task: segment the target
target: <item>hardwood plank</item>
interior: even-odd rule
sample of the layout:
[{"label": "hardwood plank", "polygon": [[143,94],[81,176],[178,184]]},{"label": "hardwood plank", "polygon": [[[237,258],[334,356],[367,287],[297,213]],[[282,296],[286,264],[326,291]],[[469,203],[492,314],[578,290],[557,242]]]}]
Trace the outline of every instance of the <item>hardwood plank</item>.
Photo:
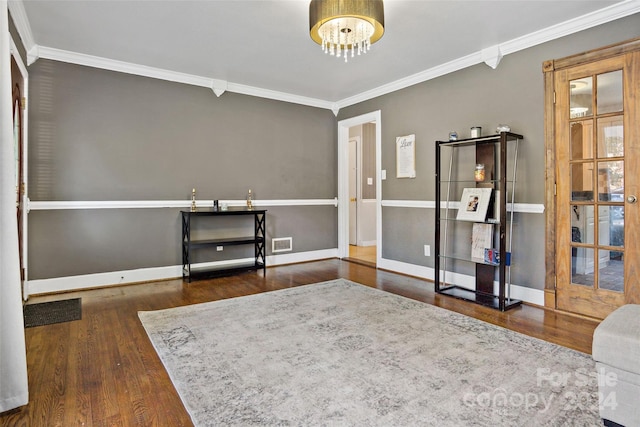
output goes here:
[{"label": "hardwood plank", "polygon": [[588,353],[591,349],[592,334],[598,322],[527,305],[503,313],[482,306],[433,293],[433,283],[424,280],[335,259],[268,268],[265,276],[260,272],[189,283],[173,280],[36,297],[33,302],[82,297],[83,318],[78,321],[26,329],[30,405],[0,415],[0,426],[192,426],[191,421],[161,362],[151,344],[138,318],[138,311],[155,310],[224,299],[315,283],[342,277],[373,287],[477,318],[481,320]]}]

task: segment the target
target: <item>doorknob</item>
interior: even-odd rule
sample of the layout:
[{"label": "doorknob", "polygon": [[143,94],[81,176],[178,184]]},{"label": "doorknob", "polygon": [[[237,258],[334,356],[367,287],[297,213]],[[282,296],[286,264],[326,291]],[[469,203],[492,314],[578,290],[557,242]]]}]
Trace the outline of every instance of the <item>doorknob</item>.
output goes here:
[{"label": "doorknob", "polygon": [[634,195],[629,195],[627,198],[627,202],[631,204],[633,204],[637,202],[637,197]]},{"label": "doorknob", "polygon": [[350,201],[352,202],[356,202],[356,198],[351,198]]}]

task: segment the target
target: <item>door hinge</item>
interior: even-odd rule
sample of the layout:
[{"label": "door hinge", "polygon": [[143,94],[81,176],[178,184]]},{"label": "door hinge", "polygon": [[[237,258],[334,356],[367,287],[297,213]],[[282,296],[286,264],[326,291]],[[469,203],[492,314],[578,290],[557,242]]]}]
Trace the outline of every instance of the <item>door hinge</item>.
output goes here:
[{"label": "door hinge", "polygon": [[20,273],[21,277],[21,281],[24,281],[25,280],[26,272],[25,268],[21,268]]},{"label": "door hinge", "polygon": [[558,184],[554,183],[554,196],[558,195],[557,194],[557,185]]},{"label": "door hinge", "polygon": [[26,99],[27,98],[23,97],[21,99],[21,106],[22,110],[26,110]]},{"label": "door hinge", "polygon": [[554,90],[553,95],[553,104],[556,104],[556,93]]}]

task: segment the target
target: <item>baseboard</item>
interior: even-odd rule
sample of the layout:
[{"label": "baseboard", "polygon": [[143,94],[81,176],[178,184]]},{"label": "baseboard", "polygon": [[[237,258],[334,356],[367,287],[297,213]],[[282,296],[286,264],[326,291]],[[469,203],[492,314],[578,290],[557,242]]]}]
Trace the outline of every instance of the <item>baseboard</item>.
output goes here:
[{"label": "baseboard", "polygon": [[159,267],[119,271],[71,276],[32,280],[28,280],[29,290],[29,296],[33,295],[64,292],[100,287],[114,286],[131,283],[170,279],[182,276],[182,267],[179,265],[173,266]]},{"label": "baseboard", "polygon": [[[122,285],[143,282],[181,278],[182,274],[182,265],[138,269],[72,276],[33,280],[28,281],[29,296],[34,295],[66,292],[78,290]],[[271,266],[305,262],[337,257],[337,248],[288,254],[267,256],[267,265]],[[222,267],[253,260],[249,259],[223,261],[198,264],[197,267]]]},{"label": "baseboard", "polygon": [[[28,281],[29,295],[66,292],[85,289],[114,286],[135,283],[178,278],[182,276],[182,265],[170,266],[130,270],[33,280]],[[338,257],[338,248],[267,256],[267,266],[273,266],[305,262]],[[434,272],[433,268],[382,258],[377,263],[377,268],[430,280],[434,280]],[[516,285],[511,285],[511,297],[529,303],[544,306],[544,291]],[[458,285],[472,289],[475,285],[475,279],[471,276],[448,272],[447,280],[454,282]],[[198,267],[220,267],[248,260],[233,260],[199,264]],[[434,283],[429,283],[431,291]]]},{"label": "baseboard", "polygon": [[[382,269],[430,280],[434,280],[434,269],[430,267],[421,266],[383,258],[378,260],[377,266]],[[545,296],[543,290],[533,289],[515,284],[511,284],[511,298],[518,299],[528,303],[538,305],[544,307]],[[475,289],[475,278],[472,276],[449,272],[447,272],[447,281],[466,288],[471,289]],[[494,293],[498,294],[498,285],[496,281],[494,284]],[[433,289],[433,284],[431,283],[431,289]]]},{"label": "baseboard", "polygon": [[433,280],[434,276],[432,268],[402,262],[383,258],[379,258],[377,261],[377,266],[379,269],[383,269],[411,276]]},{"label": "baseboard", "polygon": [[306,262],[330,258],[334,258],[338,257],[338,249],[336,248],[330,249],[284,254],[273,255],[267,256],[267,265],[272,266]]}]

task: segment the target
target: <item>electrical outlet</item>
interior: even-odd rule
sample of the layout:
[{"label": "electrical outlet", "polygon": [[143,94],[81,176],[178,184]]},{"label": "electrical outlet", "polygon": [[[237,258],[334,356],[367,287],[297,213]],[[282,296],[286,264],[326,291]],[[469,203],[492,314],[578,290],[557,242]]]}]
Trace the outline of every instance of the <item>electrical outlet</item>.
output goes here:
[{"label": "electrical outlet", "polygon": [[429,257],[430,255],[430,245],[424,245],[424,256]]},{"label": "electrical outlet", "polygon": [[216,249],[218,251],[223,251],[223,246],[217,246]]}]

